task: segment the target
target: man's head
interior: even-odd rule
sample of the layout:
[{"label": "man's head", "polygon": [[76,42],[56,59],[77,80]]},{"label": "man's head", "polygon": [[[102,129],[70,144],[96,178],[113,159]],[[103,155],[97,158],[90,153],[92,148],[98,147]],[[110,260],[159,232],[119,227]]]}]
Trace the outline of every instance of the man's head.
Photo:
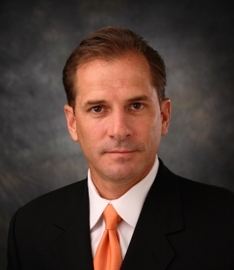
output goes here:
[{"label": "man's head", "polygon": [[67,97],[68,103],[71,107],[75,108],[75,100],[77,93],[77,80],[76,73],[77,69],[86,63],[97,59],[101,59],[106,61],[110,61],[125,57],[130,52],[137,54],[143,55],[146,59],[150,67],[151,79],[151,83],[156,89],[159,101],[160,103],[165,97],[166,74],[164,62],[158,52],[149,46],[147,42],[140,36],[128,29],[124,29],[116,27],[106,27],[85,38],[69,57],[63,71],[63,82]]},{"label": "man's head", "polygon": [[[64,106],[68,129],[72,139],[80,144],[82,150],[88,162],[92,179],[101,196],[110,199],[115,199],[122,195],[130,188],[145,177],[153,166],[161,137],[167,133],[170,119],[170,100],[164,97],[165,71],[163,62],[159,55],[137,36],[130,31],[116,28],[105,28],[84,40],[69,59],[64,71],[64,78],[69,104]],[[151,55],[150,60],[154,59],[153,72],[146,55]],[[120,33],[126,33],[122,37]]]}]

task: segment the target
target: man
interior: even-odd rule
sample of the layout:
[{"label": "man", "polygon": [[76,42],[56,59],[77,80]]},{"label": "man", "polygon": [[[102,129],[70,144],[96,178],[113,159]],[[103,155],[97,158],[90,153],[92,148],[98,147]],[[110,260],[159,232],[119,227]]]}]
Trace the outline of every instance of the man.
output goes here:
[{"label": "man", "polygon": [[[106,27],[83,40],[69,58],[64,69],[63,80],[68,102],[64,107],[68,129],[72,139],[79,143],[88,162],[89,168],[87,179],[42,196],[18,210],[12,220],[9,234],[8,269],[34,270],[73,269],[96,270],[165,269],[171,270],[186,269],[234,269],[234,197],[232,193],[223,189],[193,182],[175,175],[169,171],[157,156],[161,136],[167,134],[171,112],[170,100],[165,97],[166,74],[163,59],[142,38],[129,30],[112,27]],[[109,228],[106,210],[111,208],[116,223],[113,228]],[[111,259],[103,248],[103,240],[106,248],[115,246]],[[115,267],[105,265],[114,259]],[[99,253],[106,254],[100,258]]]}]

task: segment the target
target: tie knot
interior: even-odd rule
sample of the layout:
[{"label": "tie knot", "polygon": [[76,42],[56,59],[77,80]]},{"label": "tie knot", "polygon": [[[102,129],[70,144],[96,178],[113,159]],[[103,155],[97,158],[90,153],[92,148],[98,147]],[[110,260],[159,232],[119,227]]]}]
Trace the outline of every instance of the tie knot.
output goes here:
[{"label": "tie knot", "polygon": [[106,224],[106,229],[109,230],[115,230],[117,227],[118,222],[122,219],[120,217],[114,208],[111,204],[108,204],[103,213],[103,216],[105,220]]}]

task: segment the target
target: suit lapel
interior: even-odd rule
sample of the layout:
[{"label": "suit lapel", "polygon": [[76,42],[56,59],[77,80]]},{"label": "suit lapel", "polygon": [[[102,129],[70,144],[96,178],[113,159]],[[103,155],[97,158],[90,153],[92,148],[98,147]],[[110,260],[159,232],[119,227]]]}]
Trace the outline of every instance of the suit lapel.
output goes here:
[{"label": "suit lapel", "polygon": [[156,270],[165,270],[172,261],[175,256],[175,253],[167,238],[167,234],[177,232],[183,230],[184,226],[179,182],[175,179],[176,177],[160,162],[160,167],[156,178],[148,194],[144,204],[137,224],[131,241],[122,265],[121,270],[133,269]]},{"label": "suit lapel", "polygon": [[54,250],[61,265],[64,270],[82,269],[87,270],[93,270],[93,263],[90,240],[89,217],[89,203],[88,196],[87,181],[81,181],[78,190],[73,195],[67,204],[61,212],[55,223],[57,227],[64,231],[63,235],[59,240],[54,246]]}]

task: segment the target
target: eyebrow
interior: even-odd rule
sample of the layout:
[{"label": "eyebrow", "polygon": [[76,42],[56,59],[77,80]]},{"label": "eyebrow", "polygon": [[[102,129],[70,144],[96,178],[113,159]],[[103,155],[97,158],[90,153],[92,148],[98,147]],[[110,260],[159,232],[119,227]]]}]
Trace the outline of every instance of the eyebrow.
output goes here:
[{"label": "eyebrow", "polygon": [[84,105],[83,107],[91,106],[94,105],[106,103],[106,100],[89,100],[91,101],[87,101]]},{"label": "eyebrow", "polygon": [[137,96],[129,99],[127,100],[131,102],[138,101],[143,101],[150,100],[150,97],[146,95],[140,95],[142,96]]},{"label": "eyebrow", "polygon": [[[103,99],[96,99],[94,100],[90,100],[86,102],[83,106],[84,107],[92,106],[94,105],[103,104],[107,103],[107,101]],[[127,102],[131,102],[142,101],[151,100],[149,99],[151,98],[146,95],[142,95],[138,96],[127,99]]]}]

